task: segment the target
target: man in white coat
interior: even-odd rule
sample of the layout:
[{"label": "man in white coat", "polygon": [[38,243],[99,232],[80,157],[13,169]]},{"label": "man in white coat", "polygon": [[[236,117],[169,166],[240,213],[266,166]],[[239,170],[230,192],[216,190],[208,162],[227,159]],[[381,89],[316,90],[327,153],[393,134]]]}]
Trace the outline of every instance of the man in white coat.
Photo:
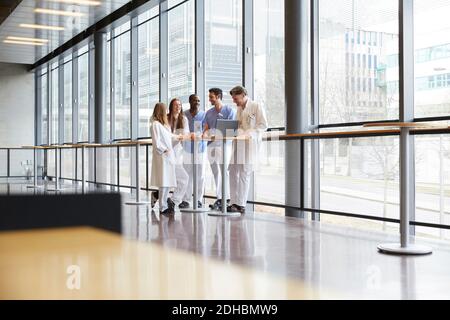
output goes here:
[{"label": "man in white coat", "polygon": [[232,158],[229,166],[230,186],[231,193],[230,195],[231,205],[227,207],[227,211],[244,213],[249,191],[251,176],[255,168],[260,143],[262,139],[262,133],[266,130],[268,126],[265,112],[261,105],[256,102],[252,101],[248,98],[247,90],[241,86],[235,86],[230,92],[234,102],[237,106],[236,119],[239,123],[237,139],[233,141],[232,148]]}]

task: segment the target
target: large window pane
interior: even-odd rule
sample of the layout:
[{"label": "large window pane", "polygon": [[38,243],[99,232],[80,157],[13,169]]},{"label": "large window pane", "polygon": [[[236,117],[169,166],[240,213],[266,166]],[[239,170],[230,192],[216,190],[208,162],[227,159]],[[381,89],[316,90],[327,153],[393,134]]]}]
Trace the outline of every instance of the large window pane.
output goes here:
[{"label": "large window pane", "polygon": [[[354,138],[328,139],[320,141],[320,209],[399,219],[399,154],[398,137],[376,137],[374,138]],[[399,225],[354,219],[346,224],[364,228],[377,229],[396,230]],[[323,221],[341,223],[342,218],[328,215],[322,215]]]},{"label": "large window pane", "polygon": [[51,71],[51,144],[55,144],[59,143],[58,136],[58,119],[59,115],[58,94],[59,94],[58,85],[59,70],[60,69],[56,68]]},{"label": "large window pane", "polygon": [[[205,66],[206,88],[218,87],[222,89],[224,93],[224,103],[232,105],[232,100],[228,93],[234,86],[242,84],[242,45],[243,41],[242,34],[242,0],[207,0],[205,3],[205,39],[206,43]],[[204,100],[207,101],[208,91]]]},{"label": "large window pane", "polygon": [[415,14],[414,19],[414,29],[415,35],[414,39],[415,51],[415,117],[450,116],[450,35],[449,31],[450,25],[450,21],[448,17],[450,13],[450,1],[426,0],[414,0],[414,7]]},{"label": "large window pane", "polygon": [[139,61],[138,65],[139,71],[138,76],[139,110],[139,137],[150,137],[150,126],[149,124],[155,103],[159,101],[159,18],[153,18],[153,19],[143,24],[138,27],[138,39]]},{"label": "large window pane", "polygon": [[254,80],[255,100],[262,103],[266,109],[266,113],[271,117],[268,117],[269,127],[284,127],[285,123],[285,112],[284,108],[285,104],[284,69],[284,0],[262,0],[254,3]]},{"label": "large window pane", "polygon": [[114,39],[113,39],[115,47],[115,60],[113,63],[113,70],[115,77],[114,90],[115,98],[114,103],[115,101],[115,117],[114,121],[115,129],[115,139],[130,138],[131,128],[131,52],[130,31],[128,31],[123,34]]},{"label": "large window pane", "polygon": [[42,75],[41,80],[41,102],[42,124],[42,144],[47,144],[49,143],[48,138],[48,98],[47,81],[48,81],[47,77],[48,77],[47,73]]},{"label": "large window pane", "polygon": [[373,1],[369,0],[320,0],[319,4],[320,20],[319,44],[320,48],[319,66],[320,98],[320,123],[335,123],[395,119],[399,118],[398,95],[398,67],[395,63],[398,53],[398,1],[388,0]]},{"label": "large window pane", "polygon": [[[415,146],[416,154],[415,158],[416,206],[416,221],[438,224],[450,225],[450,136],[446,134],[444,135],[428,135],[415,137]],[[416,227],[417,234],[450,239],[450,234],[449,230],[420,227]]]},{"label": "large window pane", "polygon": [[191,0],[169,11],[168,17],[169,21],[169,98],[177,97],[183,100],[183,102],[187,102],[189,94],[194,93],[195,87],[194,75],[195,69],[195,45],[194,41],[195,35],[195,24],[194,1]]},{"label": "large window pane", "polygon": [[72,62],[70,61],[64,64],[64,142],[72,142]]},{"label": "large window pane", "polygon": [[88,141],[88,125],[89,85],[89,64],[88,53],[85,53],[78,58],[78,109],[78,141]]}]

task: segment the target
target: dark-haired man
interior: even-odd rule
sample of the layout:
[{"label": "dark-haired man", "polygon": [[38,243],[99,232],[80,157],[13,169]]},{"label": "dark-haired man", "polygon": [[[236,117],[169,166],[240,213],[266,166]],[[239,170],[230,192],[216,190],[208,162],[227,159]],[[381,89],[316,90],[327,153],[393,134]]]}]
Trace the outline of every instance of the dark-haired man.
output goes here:
[{"label": "dark-haired man", "polygon": [[[235,115],[235,112],[232,107],[223,104],[222,100],[223,96],[223,91],[219,88],[211,88],[209,91],[209,100],[212,106],[213,107],[206,112],[204,123],[204,133],[210,135],[215,135],[215,132],[218,119],[234,119]],[[222,141],[216,141],[212,142],[208,142],[207,153],[208,158],[213,175],[216,188],[216,202],[210,206],[212,209],[221,210],[222,202],[222,184],[221,165],[223,160],[222,149]],[[226,190],[226,196],[227,204],[229,204],[230,195],[229,186]],[[225,162],[228,164],[230,158],[228,157]],[[226,146],[228,148],[231,146],[228,142]],[[224,172],[228,176],[228,171]],[[226,153],[230,155],[230,152]],[[227,182],[229,180],[227,176]]]}]

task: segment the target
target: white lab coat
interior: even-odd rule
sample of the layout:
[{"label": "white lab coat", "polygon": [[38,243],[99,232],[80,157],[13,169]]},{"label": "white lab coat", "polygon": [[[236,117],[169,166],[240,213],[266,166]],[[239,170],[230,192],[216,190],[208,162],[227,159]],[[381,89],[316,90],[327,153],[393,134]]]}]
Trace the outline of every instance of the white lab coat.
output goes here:
[{"label": "white lab coat", "polygon": [[[176,138],[176,136],[172,134],[170,128],[165,126],[158,121],[153,121],[151,126],[152,138],[152,156],[151,183],[152,186],[161,187],[177,187],[175,169],[176,159],[173,147],[173,142]],[[169,152],[164,153],[167,149]]]},{"label": "white lab coat", "polygon": [[[185,169],[183,165],[183,158],[184,154],[183,143],[177,140],[173,142],[173,147],[176,159],[175,170],[177,186],[174,191],[172,199],[176,203],[181,201],[185,196],[188,186],[189,180],[189,176]],[[183,115],[183,129],[176,129],[175,134],[189,134],[189,124],[187,118]]]},{"label": "white lab coat", "polygon": [[239,122],[238,131],[238,135],[246,135],[251,138],[247,140],[234,140],[232,146],[232,157],[231,162],[235,164],[243,164],[247,170],[253,170],[257,163],[259,148],[262,138],[262,133],[267,129],[268,125],[264,109],[256,102],[248,100],[244,110],[241,106],[237,108],[236,120]]}]

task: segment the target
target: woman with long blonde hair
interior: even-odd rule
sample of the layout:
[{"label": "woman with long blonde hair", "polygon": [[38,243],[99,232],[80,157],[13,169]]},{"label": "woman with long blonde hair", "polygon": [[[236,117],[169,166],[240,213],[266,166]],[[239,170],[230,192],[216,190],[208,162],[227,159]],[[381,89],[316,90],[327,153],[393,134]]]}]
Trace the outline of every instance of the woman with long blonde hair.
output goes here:
[{"label": "woman with long blonde hair", "polygon": [[155,105],[151,121],[152,145],[152,152],[153,156],[152,160],[151,177],[151,185],[159,188],[159,207],[160,213],[165,214],[174,213],[174,207],[173,202],[169,197],[169,189],[177,187],[175,169],[176,159],[173,147],[173,142],[177,137],[173,135],[167,117],[167,106],[163,103],[160,102]]}]

